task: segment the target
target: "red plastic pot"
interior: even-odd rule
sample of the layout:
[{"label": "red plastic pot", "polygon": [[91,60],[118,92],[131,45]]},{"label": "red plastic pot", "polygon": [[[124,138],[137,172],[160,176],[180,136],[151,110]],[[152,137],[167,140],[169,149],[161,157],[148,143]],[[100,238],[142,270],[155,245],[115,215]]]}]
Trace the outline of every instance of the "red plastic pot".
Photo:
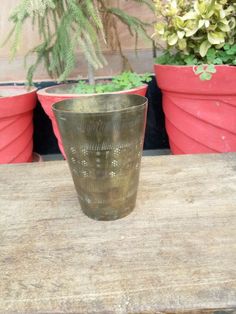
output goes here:
[{"label": "red plastic pot", "polygon": [[[96,94],[76,94],[70,93],[70,91],[74,85],[75,84],[62,84],[64,85],[55,86],[42,89],[37,92],[39,100],[44,110],[51,120],[55,136],[57,137],[58,143],[60,150],[64,157],[65,158],[66,158],[60,134],[58,128],[56,120],[52,111],[52,105],[57,102],[60,101],[70,98],[76,98],[90,96]],[[143,96],[145,96],[147,90],[147,86],[146,84],[144,85],[133,89],[116,92],[110,93],[111,94],[135,94]]]},{"label": "red plastic pot", "polygon": [[154,68],[158,85],[161,89],[163,94],[163,107],[165,115],[166,130],[168,134],[171,150],[175,154],[213,153],[220,152],[229,152],[236,151],[236,67],[230,66],[216,66],[216,72],[209,81],[201,81],[199,76],[195,75],[193,66],[154,65]]},{"label": "red plastic pot", "polygon": [[0,164],[9,163],[31,162],[33,157],[32,148],[33,150],[33,110],[36,104],[36,89],[31,89],[29,90],[24,87],[8,86],[1,86],[0,89],[0,110]]}]

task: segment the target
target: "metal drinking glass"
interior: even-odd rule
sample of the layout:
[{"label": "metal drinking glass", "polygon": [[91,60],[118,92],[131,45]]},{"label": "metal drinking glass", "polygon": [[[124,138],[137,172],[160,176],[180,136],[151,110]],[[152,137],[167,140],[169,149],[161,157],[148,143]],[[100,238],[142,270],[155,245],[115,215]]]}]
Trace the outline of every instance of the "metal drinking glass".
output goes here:
[{"label": "metal drinking glass", "polygon": [[113,220],[121,218],[127,215],[134,209],[136,200],[140,169],[145,127],[146,123],[147,101],[145,97],[137,95],[113,94],[103,94],[105,95],[87,96],[61,101],[53,105],[53,109],[58,125],[67,159],[78,196],[82,211],[88,216],[97,220]]}]

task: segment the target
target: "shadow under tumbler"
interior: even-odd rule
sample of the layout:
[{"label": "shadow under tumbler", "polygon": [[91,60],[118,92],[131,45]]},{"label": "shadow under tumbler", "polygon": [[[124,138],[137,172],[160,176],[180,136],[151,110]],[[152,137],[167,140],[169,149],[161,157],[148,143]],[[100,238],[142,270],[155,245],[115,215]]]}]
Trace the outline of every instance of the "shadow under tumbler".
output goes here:
[{"label": "shadow under tumbler", "polygon": [[67,159],[71,172],[82,210],[88,216],[97,220],[114,220],[126,216],[133,210],[135,206],[139,177],[147,110],[147,98],[138,95],[112,94],[103,94],[105,95],[87,96],[61,101],[53,105],[53,111],[56,117]]}]

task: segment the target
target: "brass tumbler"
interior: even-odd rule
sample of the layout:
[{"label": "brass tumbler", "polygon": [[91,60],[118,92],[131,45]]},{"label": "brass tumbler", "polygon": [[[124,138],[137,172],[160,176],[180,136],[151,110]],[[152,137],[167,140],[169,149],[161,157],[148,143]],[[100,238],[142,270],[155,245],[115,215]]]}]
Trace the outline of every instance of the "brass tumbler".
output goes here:
[{"label": "brass tumbler", "polygon": [[93,96],[86,96],[79,98],[61,101],[53,105],[53,111],[56,117],[63,144],[81,207],[84,213],[91,218],[98,220],[113,220],[121,218],[127,215],[133,210],[135,206],[139,177],[147,110],[147,98],[138,95],[108,94]]}]

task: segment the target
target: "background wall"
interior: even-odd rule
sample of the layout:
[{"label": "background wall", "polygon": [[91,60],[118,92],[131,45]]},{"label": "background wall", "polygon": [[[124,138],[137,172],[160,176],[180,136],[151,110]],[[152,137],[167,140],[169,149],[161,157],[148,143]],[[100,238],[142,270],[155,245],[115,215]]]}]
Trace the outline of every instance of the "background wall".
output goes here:
[{"label": "background wall", "polygon": [[[24,56],[28,50],[36,45],[39,41],[39,39],[36,32],[29,23],[25,28],[21,43],[16,58],[10,63],[10,42],[2,48],[0,48],[0,82],[12,82],[23,81],[26,75],[26,71],[24,67]],[[134,70],[140,73],[153,71],[153,52],[151,43],[144,39],[139,40],[137,55],[134,50],[134,37],[132,39],[123,25],[120,29],[120,33],[125,54],[128,58]],[[19,0],[1,0],[0,21],[0,41],[2,42],[6,37],[12,26],[8,21],[9,14],[19,2]],[[122,60],[117,52],[106,51],[105,54],[109,65],[96,72],[96,76],[110,76],[119,73],[122,69]],[[124,0],[120,0],[121,7],[131,14],[139,17],[146,21],[153,21],[155,16],[146,8],[137,3],[135,4],[130,1]],[[78,51],[78,63],[76,68],[71,77],[78,77],[78,75],[85,77],[87,72],[83,56]],[[40,67],[35,76],[35,80],[48,80],[49,78],[43,67]],[[29,64],[33,59],[33,57],[28,58]],[[150,34],[152,34],[152,29],[150,29]]]},{"label": "background wall", "polygon": [[[26,75],[26,71],[24,68],[24,56],[28,50],[38,44],[39,40],[37,32],[33,30],[31,24],[25,26],[21,44],[16,57],[10,64],[10,43],[0,49],[0,84],[11,82],[24,82]],[[164,117],[162,108],[161,93],[157,86],[155,78],[149,84],[147,96],[149,101],[144,148],[147,149],[168,148],[168,141],[164,124]],[[137,55],[134,50],[134,38],[131,38],[124,26],[119,28],[119,32],[122,40],[122,44],[125,55],[128,57],[133,69],[139,73],[147,72],[153,72],[153,57],[152,44],[143,39],[138,42],[138,50]],[[34,112],[34,151],[44,155],[47,154],[59,153],[57,142],[52,129],[51,123],[49,119],[38,102]],[[0,42],[3,42],[12,26],[8,21],[10,13],[20,0],[1,0],[0,21]],[[96,72],[96,76],[111,76],[118,73],[122,70],[122,60],[117,52],[107,51],[105,53],[109,65]],[[149,10],[137,3],[134,5],[133,1],[127,0],[109,0],[112,1],[119,1],[122,7],[129,13],[149,22],[154,20],[154,17]],[[78,51],[78,63],[72,77],[76,79],[79,75],[86,78],[87,68],[83,56]],[[41,82],[35,85],[39,88],[46,87],[56,82],[47,82],[49,78],[45,70],[41,67],[36,74],[34,80]],[[154,31],[150,28],[150,35]]]}]

